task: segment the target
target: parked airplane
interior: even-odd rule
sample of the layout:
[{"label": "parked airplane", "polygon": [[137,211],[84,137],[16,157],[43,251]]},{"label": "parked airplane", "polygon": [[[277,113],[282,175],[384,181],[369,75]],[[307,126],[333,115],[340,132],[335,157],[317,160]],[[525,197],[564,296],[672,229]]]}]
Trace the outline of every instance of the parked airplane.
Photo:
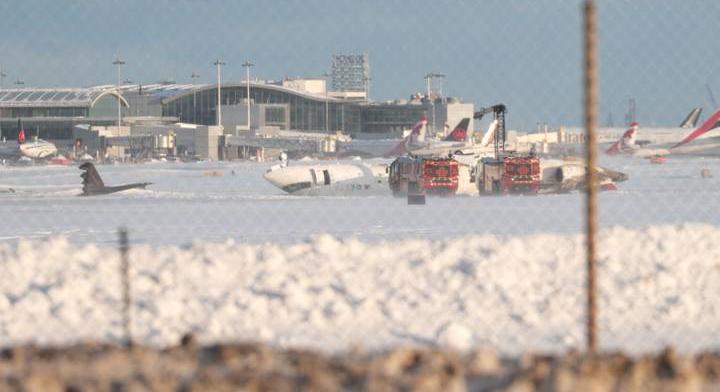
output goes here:
[{"label": "parked airplane", "polygon": [[703,109],[700,107],[696,108],[694,108],[683,121],[680,125],[680,128],[695,128],[699,119]]},{"label": "parked airplane", "polygon": [[354,140],[348,143],[339,143],[344,155],[355,155],[381,157],[396,157],[405,155],[409,153],[424,155],[444,155],[478,147],[472,143],[472,136],[467,130],[471,119],[467,118],[462,119],[453,130],[443,140],[426,140],[426,133],[427,119],[424,115],[413,127],[410,133],[404,139],[386,140]]},{"label": "parked airplane", "polygon": [[345,195],[363,195],[388,194],[389,190],[386,164],[367,164],[359,162],[357,163],[304,165],[281,167],[275,167],[264,174],[264,178],[275,186],[290,194],[312,196]]},{"label": "parked airplane", "polygon": [[105,186],[101,178],[94,165],[88,161],[79,166],[80,169],[85,171],[81,175],[83,182],[83,192],[80,196],[90,196],[108,194],[136,188],[146,189],[144,188],[152,183],[138,183],[115,186]]},{"label": "parked airplane", "polygon": [[[637,139],[636,144],[643,145],[670,143],[678,140],[678,135],[684,134],[687,130],[695,128],[702,112],[702,108],[693,108],[678,126],[674,127],[649,127],[643,128],[642,137]],[[599,127],[597,130],[597,140],[599,144],[608,146],[614,143],[624,135],[628,128],[614,127]],[[581,127],[560,127],[567,136],[575,135],[579,138],[581,135],[585,136],[585,129]]]},{"label": "parked airplane", "polygon": [[57,149],[54,144],[41,139],[37,139],[32,141],[27,141],[21,120],[18,120],[18,132],[17,143],[4,141],[0,143],[0,159],[5,160],[19,160],[23,159],[30,160],[39,160],[51,157],[57,154]]},{"label": "parked airplane", "polygon": [[639,143],[637,139],[639,124],[634,122],[620,139],[613,143],[605,152],[609,155],[629,155],[637,157],[646,157],[659,156],[671,154],[676,155],[716,155],[720,154],[720,110],[711,116],[699,127],[688,133],[680,133],[681,129],[669,134],[674,136],[665,138],[662,143]]},{"label": "parked airplane", "polygon": [[484,134],[479,143],[475,143],[473,136],[467,132],[470,119],[465,117],[446,138],[440,141],[429,141],[422,143],[410,144],[409,152],[415,155],[432,156],[465,155],[472,156],[476,158],[493,155],[494,151],[493,144],[493,139],[498,122],[493,120]]}]

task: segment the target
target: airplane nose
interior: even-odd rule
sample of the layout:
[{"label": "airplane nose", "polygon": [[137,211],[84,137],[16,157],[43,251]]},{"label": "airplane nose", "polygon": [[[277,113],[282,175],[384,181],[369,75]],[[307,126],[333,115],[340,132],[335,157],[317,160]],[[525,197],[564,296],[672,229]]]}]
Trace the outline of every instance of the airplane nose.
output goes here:
[{"label": "airplane nose", "polygon": [[269,182],[275,186],[279,188],[283,188],[286,184],[287,185],[283,179],[284,176],[281,173],[282,169],[277,169],[275,170],[271,170],[267,172],[264,174],[264,178]]}]

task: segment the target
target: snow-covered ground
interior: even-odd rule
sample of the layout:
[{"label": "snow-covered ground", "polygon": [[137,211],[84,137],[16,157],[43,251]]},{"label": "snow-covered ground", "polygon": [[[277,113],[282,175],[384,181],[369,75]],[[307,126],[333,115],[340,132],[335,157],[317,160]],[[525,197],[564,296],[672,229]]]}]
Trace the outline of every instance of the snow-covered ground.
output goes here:
[{"label": "snow-covered ground", "polygon": [[[76,244],[115,244],[118,226],[128,227],[132,242],[152,244],[188,244],[195,240],[223,241],[229,238],[242,243],[296,243],[316,234],[327,233],[341,238],[354,237],[369,241],[419,238],[438,239],[470,234],[577,233],[582,229],[582,194],[533,196],[433,198],[424,206],[408,206],[405,199],[388,196],[364,197],[301,197],[288,195],[265,181],[261,176],[271,164],[243,163],[156,163],[140,165],[119,165],[97,166],[106,184],[134,182],[154,182],[147,190],[136,190],[100,197],[77,197],[81,190],[78,168],[10,168],[0,167],[0,191],[12,187],[17,193],[0,193],[0,242],[15,242],[21,238],[42,238],[61,233]],[[620,191],[601,194],[601,224],[605,227],[618,225],[634,227],[666,223],[698,222],[720,224],[715,201],[720,198],[720,159],[670,159],[666,165],[651,165],[644,159],[613,159],[605,162],[607,166],[627,172],[631,179],[619,185]],[[716,178],[702,179],[699,172],[706,167],[717,174]],[[208,176],[217,171],[223,176]]]},{"label": "snow-covered ground", "polygon": [[[97,167],[107,184],[147,181],[155,183],[146,189],[98,197],[81,197],[78,168],[0,168],[0,341],[3,345],[25,341],[64,342],[79,339],[118,339],[120,332],[117,227],[128,227],[133,245],[134,332],[141,341],[158,344],[175,343],[182,334],[193,331],[204,340],[257,339],[277,344],[341,350],[357,344],[373,348],[404,344],[448,344],[461,348],[473,345],[493,346],[509,354],[531,349],[559,350],[582,346],[583,295],[582,194],[536,196],[429,198],[426,206],[408,206],[405,200],[388,197],[290,197],[261,179],[269,163],[155,163]],[[619,185],[620,191],[601,194],[601,224],[605,230],[601,242],[601,340],[604,347],[641,352],[672,345],[686,351],[720,347],[720,310],[720,219],[716,202],[720,197],[720,178],[701,179],[700,172],[704,167],[719,175],[720,159],[670,159],[666,165],[652,165],[643,160],[622,159],[603,162],[609,167],[627,172],[631,180]],[[16,193],[1,193],[11,187]]]},{"label": "snow-covered ground", "polygon": [[[177,343],[183,333],[194,332],[202,341],[259,340],[282,346],[307,347],[330,351],[345,350],[358,345],[374,350],[401,345],[447,345],[461,349],[473,346],[492,346],[509,355],[533,349],[554,351],[583,346],[584,290],[583,240],[579,234],[533,234],[508,238],[489,235],[470,236],[447,240],[409,240],[373,243],[323,236],[291,246],[199,243],[186,247],[142,245],[132,248],[133,330],[138,341],[160,345]],[[720,246],[720,229],[713,225],[662,225],[644,230],[617,228],[603,232],[600,260],[600,337],[604,349],[625,349],[631,353],[655,351],[669,344],[685,352],[720,347]],[[62,239],[37,242],[21,241],[18,246],[0,245],[0,342],[7,344],[28,341],[59,343],[82,339],[118,340],[120,336],[120,289],[117,251],[110,247],[77,247]]]}]

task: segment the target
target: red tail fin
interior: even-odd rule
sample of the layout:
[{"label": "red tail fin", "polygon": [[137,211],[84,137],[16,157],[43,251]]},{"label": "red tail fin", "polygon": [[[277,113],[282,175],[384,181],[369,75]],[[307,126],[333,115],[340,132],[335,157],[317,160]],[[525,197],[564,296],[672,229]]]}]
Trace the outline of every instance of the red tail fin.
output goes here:
[{"label": "red tail fin", "polygon": [[407,145],[408,140],[409,139],[405,138],[396,145],[386,156],[389,157],[395,157],[402,156],[406,155],[409,151],[408,152]]},{"label": "red tail fin", "polygon": [[467,131],[470,119],[468,118],[463,118],[454,129],[443,141],[455,141],[462,142],[466,141],[468,136]]},{"label": "red tail fin", "polygon": [[419,136],[421,132],[423,125],[424,127],[427,123],[427,117],[423,116],[420,121],[413,126],[411,133],[411,135]]},{"label": "red tail fin", "polygon": [[639,125],[637,122],[633,122],[630,126],[624,133],[621,138],[614,143],[606,150],[606,154],[611,155],[616,155],[626,151],[631,148],[631,146],[635,144],[635,138],[638,127],[639,129]]},{"label": "red tail fin", "polygon": [[18,139],[17,139],[19,144],[23,144],[27,141],[26,140],[24,129],[21,128],[18,134]]},{"label": "red tail fin", "polygon": [[691,142],[706,133],[720,126],[720,111],[715,113],[698,128],[689,134],[677,144],[670,149],[672,149]]},{"label": "red tail fin", "polygon": [[406,155],[409,151],[408,147],[408,143],[412,142],[413,140],[417,141],[421,136],[423,127],[427,124],[427,117],[423,116],[419,122],[415,124],[411,131],[409,135],[402,140],[390,151],[385,155],[389,157]]}]

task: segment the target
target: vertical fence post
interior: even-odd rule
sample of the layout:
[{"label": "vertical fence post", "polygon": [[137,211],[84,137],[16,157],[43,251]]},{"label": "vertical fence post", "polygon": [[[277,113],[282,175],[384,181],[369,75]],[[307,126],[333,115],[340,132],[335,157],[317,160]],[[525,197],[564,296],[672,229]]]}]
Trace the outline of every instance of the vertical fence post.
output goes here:
[{"label": "vertical fence post", "polygon": [[132,347],[133,343],[132,338],[130,309],[131,303],[131,299],[129,273],[129,245],[127,228],[120,228],[118,232],[119,236],[120,266],[120,275],[122,291],[122,301],[123,305],[122,310],[122,317],[124,340],[124,344],[126,348]]},{"label": "vertical fence post", "polygon": [[586,174],[587,190],[586,194],[587,264],[587,328],[586,335],[588,352],[592,354],[596,353],[598,348],[597,329],[597,279],[596,275],[597,269],[596,263],[597,209],[597,185],[595,169],[597,165],[596,137],[597,117],[597,98],[598,94],[597,77],[597,31],[596,8],[594,0],[586,0],[584,7],[584,96],[585,126],[587,134],[586,141],[587,167]]}]

